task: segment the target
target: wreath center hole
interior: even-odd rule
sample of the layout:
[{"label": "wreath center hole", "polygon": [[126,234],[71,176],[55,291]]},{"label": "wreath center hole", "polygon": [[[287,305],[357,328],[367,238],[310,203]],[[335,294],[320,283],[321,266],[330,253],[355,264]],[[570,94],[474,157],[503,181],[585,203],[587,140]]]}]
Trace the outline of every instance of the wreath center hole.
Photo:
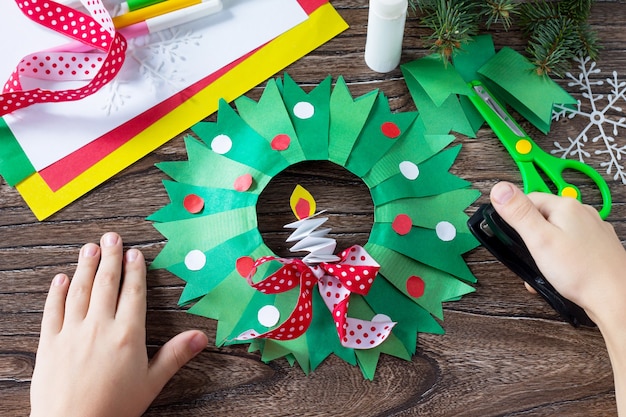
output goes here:
[{"label": "wreath center hole", "polygon": [[287,229],[282,227],[297,220],[290,207],[290,197],[297,184],[307,189],[316,201],[316,212],[326,210],[321,216],[329,218],[320,228],[330,228],[329,237],[337,240],[336,253],[352,245],[366,245],[373,224],[374,214],[373,202],[368,188],[362,180],[344,168],[328,161],[305,161],[291,166],[273,178],[260,195],[256,207],[259,230],[266,245],[279,257],[304,257],[307,252],[290,252],[289,248],[297,242],[285,242],[294,229]]}]

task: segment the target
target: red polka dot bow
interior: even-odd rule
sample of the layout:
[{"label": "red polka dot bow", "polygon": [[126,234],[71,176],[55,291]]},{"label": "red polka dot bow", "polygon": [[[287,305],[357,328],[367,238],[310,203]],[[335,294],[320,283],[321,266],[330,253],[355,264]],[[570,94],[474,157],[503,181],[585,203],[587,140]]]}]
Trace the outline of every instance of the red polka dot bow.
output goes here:
[{"label": "red polka dot bow", "polygon": [[[265,294],[275,294],[285,292],[299,286],[299,295],[297,303],[290,316],[279,325],[269,331],[261,332],[251,329],[244,332],[238,336],[236,340],[247,340],[257,338],[268,338],[276,340],[292,340],[304,334],[312,321],[313,303],[313,288],[317,285],[320,293],[327,307],[331,311],[341,343],[344,347],[362,349],[376,347],[386,339],[395,323],[386,315],[378,315],[369,320],[364,320],[348,317],[348,307],[351,293],[366,295],[369,291],[380,267],[372,257],[361,246],[355,245],[342,252],[338,263],[321,263],[316,266],[309,266],[300,259],[265,257],[260,258],[251,265],[248,273],[245,277],[252,287]],[[259,324],[272,328],[278,321],[279,312],[272,306],[265,306],[259,310]],[[255,284],[252,279],[258,267],[267,262],[275,260],[283,265],[275,272]]]},{"label": "red polka dot bow", "polygon": [[[0,96],[0,116],[4,115],[36,103],[74,101],[84,98],[96,92],[113,79],[119,71],[124,61],[127,44],[123,36],[115,30],[110,16],[100,0],[81,0],[89,15],[50,0],[16,0],[18,7],[29,19],[54,31],[62,34],[85,45],[95,52],[83,52],[61,51],[44,51],[28,55],[21,60],[5,85]],[[55,91],[39,87],[27,90],[23,88],[23,78],[30,78],[47,82],[70,81],[90,81],[82,87]]]}]

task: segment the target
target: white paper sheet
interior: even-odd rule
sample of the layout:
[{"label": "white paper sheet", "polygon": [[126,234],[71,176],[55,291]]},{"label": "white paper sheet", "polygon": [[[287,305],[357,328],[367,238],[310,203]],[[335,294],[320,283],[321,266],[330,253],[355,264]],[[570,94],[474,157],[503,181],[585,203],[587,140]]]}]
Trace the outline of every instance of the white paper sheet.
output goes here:
[{"label": "white paper sheet", "polygon": [[[76,102],[37,104],[5,116],[5,120],[36,169],[41,170],[143,112],[306,20],[307,16],[296,0],[223,0],[224,8],[221,12],[194,22],[143,37],[130,40],[125,65],[114,81],[92,96]],[[0,8],[0,35],[4,40],[13,38],[14,42],[3,42],[0,48],[3,57],[0,61],[0,82],[7,80],[20,59],[25,55],[68,42],[68,40],[27,19],[19,10],[13,0],[5,0]],[[82,84],[52,83],[45,86],[54,89],[72,88]]]}]

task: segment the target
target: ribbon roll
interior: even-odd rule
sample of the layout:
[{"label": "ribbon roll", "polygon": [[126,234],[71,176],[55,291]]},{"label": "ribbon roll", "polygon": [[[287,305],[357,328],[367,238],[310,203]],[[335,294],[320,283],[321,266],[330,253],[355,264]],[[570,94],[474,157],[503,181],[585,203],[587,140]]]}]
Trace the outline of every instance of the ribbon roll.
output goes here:
[{"label": "ribbon roll", "polygon": [[[341,253],[339,261],[335,263],[322,263],[316,266],[310,266],[299,259],[294,259],[271,257],[263,257],[254,262],[250,271],[245,278],[251,286],[262,293],[271,294],[286,292],[298,286],[300,287],[298,301],[289,317],[273,329],[263,333],[250,329],[239,335],[235,340],[248,340],[256,338],[268,338],[276,340],[292,340],[304,334],[312,321],[312,289],[316,284],[327,307],[331,311],[342,346],[350,348],[365,349],[378,346],[387,338],[395,323],[385,316],[377,316],[371,321],[352,318],[347,316],[351,292],[366,295],[369,291],[380,267],[375,261],[361,246],[354,245]],[[284,265],[274,273],[255,284],[252,279],[258,266],[273,259]]]},{"label": "ribbon roll", "polygon": [[[89,15],[51,0],[15,0],[18,6],[25,16],[39,24],[82,43],[99,52],[85,53],[69,52],[48,52],[44,51],[28,55],[21,60],[5,85],[0,96],[0,116],[37,103],[76,101],[95,93],[112,80],[119,72],[124,62],[127,43],[123,36],[115,30],[110,16],[100,0],[81,0]],[[77,81],[90,80],[87,84],[78,88],[53,91],[43,88],[23,89],[23,77],[49,81]]]}]

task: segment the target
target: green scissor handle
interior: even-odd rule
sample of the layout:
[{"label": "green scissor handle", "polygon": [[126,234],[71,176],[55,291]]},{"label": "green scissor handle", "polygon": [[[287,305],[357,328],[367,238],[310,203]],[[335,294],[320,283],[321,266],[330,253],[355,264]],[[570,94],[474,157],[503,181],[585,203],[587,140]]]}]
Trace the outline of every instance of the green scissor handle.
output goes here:
[{"label": "green scissor handle", "polygon": [[553,183],[557,190],[558,195],[572,197],[582,201],[580,190],[574,185],[564,180],[563,173],[566,169],[578,171],[589,177],[597,186],[601,194],[603,205],[599,212],[601,218],[606,219],[611,209],[611,199],[610,188],[602,176],[590,166],[579,161],[564,159],[553,156],[542,150],[526,133],[504,108],[478,80],[468,83],[474,93],[468,97],[487,122],[517,164],[521,174],[524,186],[524,192],[529,193],[535,191],[551,193],[551,189],[541,175],[540,170]]}]

